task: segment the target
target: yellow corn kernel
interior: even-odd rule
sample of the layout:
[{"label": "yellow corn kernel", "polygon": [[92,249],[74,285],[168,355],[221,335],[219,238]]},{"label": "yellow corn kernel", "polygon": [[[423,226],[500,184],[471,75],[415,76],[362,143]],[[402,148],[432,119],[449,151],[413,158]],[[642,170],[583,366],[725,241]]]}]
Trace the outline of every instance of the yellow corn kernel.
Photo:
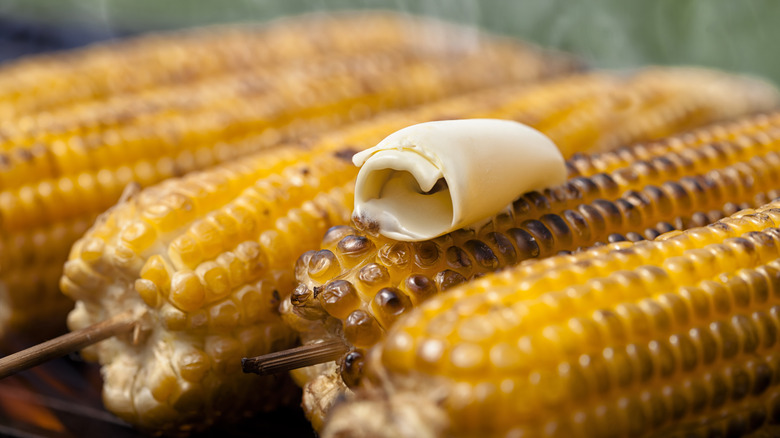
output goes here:
[{"label": "yellow corn kernel", "polygon": [[197,310],[204,304],[206,297],[206,293],[200,281],[195,273],[191,271],[179,271],[173,274],[171,285],[170,300],[175,306],[183,311],[188,312]]}]

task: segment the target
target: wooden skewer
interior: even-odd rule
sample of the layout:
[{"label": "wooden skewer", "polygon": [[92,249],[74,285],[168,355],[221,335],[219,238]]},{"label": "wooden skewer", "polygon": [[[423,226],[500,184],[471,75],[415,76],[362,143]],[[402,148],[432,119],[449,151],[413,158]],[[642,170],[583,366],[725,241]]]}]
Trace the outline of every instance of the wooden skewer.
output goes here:
[{"label": "wooden skewer", "polygon": [[303,346],[255,357],[242,359],[242,368],[245,373],[254,373],[262,375],[274,374],[330,361],[338,359],[340,357],[350,349],[342,340],[332,340],[320,343]]},{"label": "wooden skewer", "polygon": [[137,321],[129,310],[116,315],[108,319],[85,328],[58,337],[16,353],[0,358],[0,379],[10,376],[19,372],[36,366],[48,361],[71,353],[110,337],[131,332],[135,329]]}]

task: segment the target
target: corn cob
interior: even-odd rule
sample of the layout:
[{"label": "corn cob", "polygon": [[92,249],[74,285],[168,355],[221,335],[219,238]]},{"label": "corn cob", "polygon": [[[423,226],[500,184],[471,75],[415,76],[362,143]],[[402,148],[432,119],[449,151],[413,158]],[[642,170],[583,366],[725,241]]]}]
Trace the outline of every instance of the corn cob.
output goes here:
[{"label": "corn cob", "polygon": [[379,48],[419,52],[448,50],[453,51],[470,50],[479,45],[482,38],[474,30],[433,20],[385,12],[377,13],[364,12],[306,16],[280,20],[265,25],[215,26],[206,30],[193,30],[143,36],[66,52],[34,56],[2,67],[0,71],[0,114],[4,127],[12,125],[8,118],[48,111],[61,107],[185,83],[191,83],[265,66],[301,64],[305,60],[325,55],[373,53]]},{"label": "corn cob", "polygon": [[[571,255],[531,264],[480,279],[432,299],[398,321],[385,341],[372,351],[366,366],[377,389],[392,395],[411,390],[445,415],[439,431],[422,429],[419,435],[606,436],[665,436],[677,432],[730,430],[730,436],[741,436],[769,422],[777,423],[778,363],[777,348],[780,308],[777,304],[780,281],[780,201],[755,210],[743,211],[706,227],[671,232],[652,242],[620,243],[584,252],[573,265]],[[335,412],[332,429],[326,429],[325,436],[348,436],[344,421],[351,408]],[[367,432],[353,415],[350,420],[355,437]],[[363,423],[373,427],[375,418]]]},{"label": "corn cob", "polygon": [[[321,250],[307,252],[297,261],[296,274],[299,284],[285,308],[290,324],[302,331],[303,342],[312,343],[335,336],[342,337],[355,349],[341,359],[341,380],[333,372],[332,365],[297,371],[299,380],[320,379],[305,388],[304,405],[317,427],[339,393],[347,391],[343,384],[355,385],[360,379],[364,350],[379,341],[399,317],[435,294],[473,278],[530,259],[549,256],[602,242],[651,239],[671,229],[705,225],[733,212],[740,206],[761,205],[780,194],[775,185],[780,171],[780,113],[753,117],[731,125],[732,130],[722,131],[719,125],[658,142],[590,157],[578,157],[575,162],[590,161],[594,165],[581,172],[604,166],[594,164],[603,160],[613,165],[621,158],[627,164],[610,172],[572,178],[567,184],[541,193],[532,192],[516,200],[508,211],[502,212],[478,230],[460,230],[430,241],[408,243],[363,233],[347,226],[333,227],[325,236]],[[636,154],[641,154],[646,160],[635,161]]]},{"label": "corn cob", "polygon": [[[323,36],[300,37],[322,51],[305,62],[291,60],[286,64],[249,66],[236,73],[220,75],[179,86],[165,86],[105,98],[14,120],[0,129],[0,288],[7,291],[13,311],[9,325],[17,330],[30,330],[32,321],[50,321],[60,328],[65,309],[71,305],[65,300],[49,299],[57,294],[57,281],[69,247],[99,213],[117,201],[123,188],[133,180],[145,186],[161,180],[274,146],[279,142],[367,116],[381,110],[404,107],[495,84],[531,81],[567,72],[576,66],[568,58],[549,55],[511,42],[485,39],[479,46],[459,50],[455,42],[418,48],[400,28],[406,28],[400,20],[395,25],[385,24],[369,31],[368,40],[391,40],[387,45],[369,50],[367,46],[353,54],[341,52],[345,37],[334,27],[333,51]],[[39,335],[48,334],[46,324],[34,322]],[[411,34],[425,30],[411,22]]]},{"label": "corn cob", "polygon": [[297,254],[313,247],[327,227],[348,220],[352,198],[351,186],[356,170],[349,160],[355,149],[371,146],[387,132],[421,119],[432,119],[473,108],[494,108],[513,93],[516,97],[524,88],[516,86],[434,104],[413,111],[393,113],[326,135],[308,144],[288,145],[260,152],[245,159],[161,183],[132,196],[105,214],[73,248],[61,282],[62,291],[78,301],[68,323],[74,330],[105,319],[125,308],[136,309],[143,324],[138,343],[123,338],[111,339],[83,352],[86,358],[98,358],[103,364],[105,405],[126,420],[146,430],[173,432],[195,427],[201,428],[242,409],[262,409],[270,404],[267,395],[275,390],[274,380],[259,380],[239,373],[239,358],[289,347],[294,341],[294,333],[283,324],[277,310],[278,301],[287,298],[293,287],[293,262]]},{"label": "corn cob", "polygon": [[[100,359],[105,379],[104,396],[106,406],[124,419],[144,429],[169,432],[202,427],[241,409],[261,409],[273,382],[238,373],[239,357],[256,355],[288,347],[294,340],[294,334],[283,322],[276,307],[280,300],[286,301],[294,286],[293,271],[295,256],[315,246],[327,227],[347,220],[351,211],[353,181],[357,170],[349,160],[354,151],[371,146],[392,131],[420,121],[491,114],[512,118],[530,114],[515,104],[537,94],[524,86],[511,86],[444,101],[405,112],[391,113],[312,140],[308,144],[288,145],[260,152],[242,160],[169,181],[132,195],[108,212],[74,245],[60,284],[64,292],[78,302],[68,318],[72,330],[106,319],[124,309],[133,308],[142,324],[135,340],[124,337],[108,340],[84,352],[86,357]],[[587,75],[544,86],[552,88],[577,83],[605,84],[601,89],[584,87],[580,95],[589,96],[615,87],[604,75]],[[565,103],[549,112],[549,120],[568,107]]]}]

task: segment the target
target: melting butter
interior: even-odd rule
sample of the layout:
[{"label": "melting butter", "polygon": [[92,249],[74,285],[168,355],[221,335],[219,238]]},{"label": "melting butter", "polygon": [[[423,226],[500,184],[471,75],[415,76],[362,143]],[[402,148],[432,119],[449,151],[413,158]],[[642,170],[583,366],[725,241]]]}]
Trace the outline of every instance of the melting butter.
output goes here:
[{"label": "melting butter", "polygon": [[397,240],[414,241],[426,240],[481,221],[499,212],[523,193],[565,183],[566,171],[564,159],[553,142],[537,130],[513,121],[489,119],[468,119],[430,122],[411,126],[393,133],[376,146],[353,156],[354,164],[361,167],[357,177],[353,218],[384,236]]}]

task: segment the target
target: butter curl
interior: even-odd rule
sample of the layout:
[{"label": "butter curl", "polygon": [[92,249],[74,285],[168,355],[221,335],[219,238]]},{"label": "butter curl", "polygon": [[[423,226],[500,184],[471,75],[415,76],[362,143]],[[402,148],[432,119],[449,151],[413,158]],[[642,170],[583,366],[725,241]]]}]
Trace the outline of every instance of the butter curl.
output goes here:
[{"label": "butter curl", "polygon": [[457,229],[477,223],[499,212],[523,193],[564,183],[566,179],[565,161],[555,144],[541,132],[517,122],[491,119],[469,119],[428,122],[410,126],[393,133],[375,146],[353,156],[353,163],[361,168],[357,176],[353,220],[388,238],[407,241],[427,240]]}]

